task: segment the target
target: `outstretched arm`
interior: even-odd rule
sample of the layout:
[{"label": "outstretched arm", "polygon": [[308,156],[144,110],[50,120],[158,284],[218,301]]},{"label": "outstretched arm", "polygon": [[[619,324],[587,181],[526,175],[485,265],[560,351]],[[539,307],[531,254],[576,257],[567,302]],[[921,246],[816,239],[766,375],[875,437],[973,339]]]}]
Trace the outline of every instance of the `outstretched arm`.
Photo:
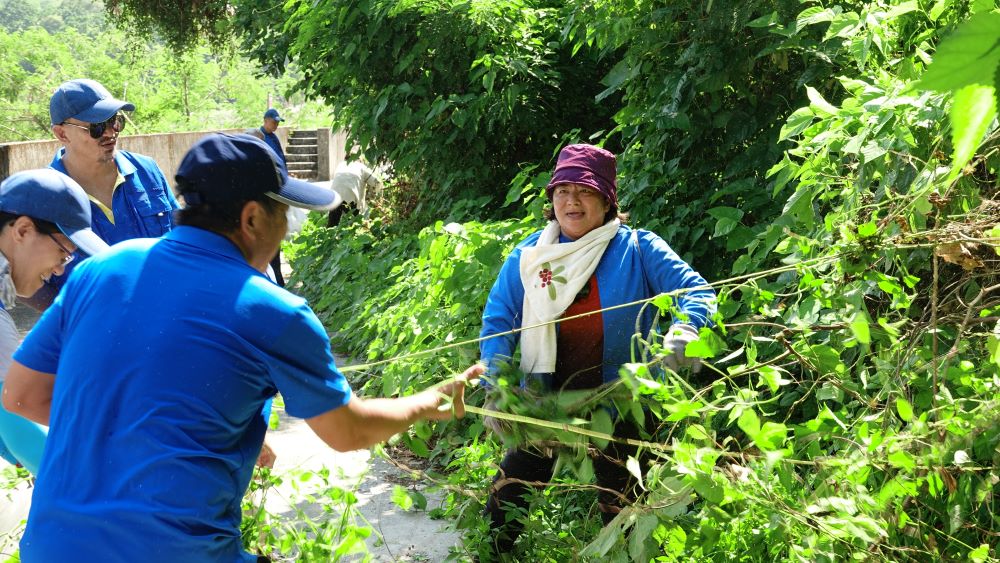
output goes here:
[{"label": "outstretched arm", "polygon": [[40,424],[48,426],[54,385],[55,375],[34,370],[27,367],[15,360],[12,363],[2,387],[2,405],[8,411]]},{"label": "outstretched arm", "polygon": [[[464,416],[464,389],[467,381],[477,378],[485,369],[478,364],[469,368],[461,375],[446,384],[433,386],[415,395],[393,399],[362,399],[352,395],[349,404],[305,420],[317,435],[332,448],[339,451],[350,451],[369,447],[405,430],[419,420],[440,420]],[[451,408],[441,409],[448,406],[448,397],[451,401]]]}]

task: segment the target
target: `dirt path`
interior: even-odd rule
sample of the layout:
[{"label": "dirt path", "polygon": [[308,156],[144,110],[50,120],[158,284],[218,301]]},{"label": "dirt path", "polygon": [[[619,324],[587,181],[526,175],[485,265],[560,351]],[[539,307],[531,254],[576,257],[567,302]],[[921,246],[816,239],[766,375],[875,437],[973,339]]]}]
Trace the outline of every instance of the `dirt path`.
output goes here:
[{"label": "dirt path", "polygon": [[[410,561],[437,562],[446,560],[450,549],[461,542],[457,533],[446,530],[446,522],[429,519],[426,512],[403,512],[391,499],[395,484],[409,486],[411,480],[387,460],[374,456],[367,450],[345,453],[339,453],[325,446],[301,419],[281,418],[278,429],[269,432],[268,441],[277,456],[274,470],[279,474],[290,474],[295,470],[318,470],[328,467],[333,483],[355,491],[360,512],[382,539],[373,535],[366,544],[377,562]],[[286,479],[275,495],[269,495],[266,506],[269,512],[292,515],[289,500],[294,500],[295,493],[290,479]],[[423,491],[427,497],[429,509],[439,505],[442,495]],[[305,509],[306,513],[313,517],[318,516]]]}]

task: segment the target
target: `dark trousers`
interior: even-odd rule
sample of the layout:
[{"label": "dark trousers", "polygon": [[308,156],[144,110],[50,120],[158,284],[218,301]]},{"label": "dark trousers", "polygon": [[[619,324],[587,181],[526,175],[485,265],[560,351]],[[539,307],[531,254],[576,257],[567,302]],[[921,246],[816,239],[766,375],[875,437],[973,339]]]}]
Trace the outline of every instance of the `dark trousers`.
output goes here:
[{"label": "dark trousers", "polygon": [[353,203],[342,204],[328,213],[327,227],[330,228],[338,226],[346,209],[347,213],[356,214],[358,213],[358,208],[356,204],[352,202]]},{"label": "dark trousers", "polygon": [[[528,507],[527,495],[531,487],[542,488],[551,480],[555,462],[554,458],[522,449],[510,449],[500,463],[500,470],[494,479],[484,513],[489,518],[496,553],[511,553],[513,545],[523,528],[523,524],[515,518],[507,522],[507,513],[511,505],[523,509]],[[636,500],[636,480],[627,470],[625,466],[628,457],[636,457],[638,447],[611,441],[605,449],[592,457],[596,483],[602,489],[597,493],[603,524],[608,524],[622,507]],[[620,422],[615,426],[614,435],[620,438],[640,439],[640,432],[634,422]],[[538,483],[532,486],[519,481]],[[651,426],[647,415],[646,426]]]}]

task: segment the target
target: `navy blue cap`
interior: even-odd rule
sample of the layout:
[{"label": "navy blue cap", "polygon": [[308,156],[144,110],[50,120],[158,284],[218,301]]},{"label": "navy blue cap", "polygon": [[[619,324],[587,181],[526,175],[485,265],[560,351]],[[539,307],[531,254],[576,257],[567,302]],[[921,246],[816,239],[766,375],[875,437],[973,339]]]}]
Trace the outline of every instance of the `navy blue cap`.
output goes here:
[{"label": "navy blue cap", "polygon": [[198,140],[183,157],[176,174],[178,189],[184,197],[186,206],[194,206],[202,204],[249,201],[264,195],[291,206],[314,210],[327,210],[335,208],[343,199],[335,192],[305,181],[290,177],[274,151],[265,142],[254,136],[243,134],[210,134]]},{"label": "navy blue cap", "polygon": [[52,169],[39,169],[20,172],[10,176],[0,184],[0,211],[18,215],[22,215],[52,223],[78,247],[90,256],[103,251],[109,247],[91,228],[91,204],[86,193],[78,183],[68,176]]},{"label": "navy blue cap", "polygon": [[133,111],[136,107],[131,103],[114,98],[106,88],[96,81],[88,79],[76,79],[65,82],[59,86],[50,99],[50,117],[52,125],[60,124],[71,118],[88,123],[101,123],[109,119],[121,110]]},{"label": "navy blue cap", "polygon": [[285,121],[279,114],[277,110],[273,108],[269,108],[264,114],[264,118],[269,118],[273,119],[278,122]]}]

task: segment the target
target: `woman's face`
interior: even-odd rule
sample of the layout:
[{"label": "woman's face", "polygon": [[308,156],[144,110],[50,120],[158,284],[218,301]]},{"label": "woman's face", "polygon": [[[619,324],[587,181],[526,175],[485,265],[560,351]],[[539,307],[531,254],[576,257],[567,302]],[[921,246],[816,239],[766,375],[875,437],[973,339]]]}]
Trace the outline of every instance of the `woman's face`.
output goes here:
[{"label": "woman's face", "polygon": [[553,209],[558,223],[563,234],[573,240],[577,240],[592,230],[604,225],[604,217],[610,208],[610,204],[600,192],[593,188],[578,184],[560,184],[553,189],[552,195]]},{"label": "woman's face", "polygon": [[17,295],[24,297],[29,297],[35,294],[49,277],[62,274],[77,247],[63,233],[47,234],[38,231],[28,217],[21,216],[11,227],[17,230],[18,235],[15,239],[17,244],[12,256],[8,256],[12,279]]}]

